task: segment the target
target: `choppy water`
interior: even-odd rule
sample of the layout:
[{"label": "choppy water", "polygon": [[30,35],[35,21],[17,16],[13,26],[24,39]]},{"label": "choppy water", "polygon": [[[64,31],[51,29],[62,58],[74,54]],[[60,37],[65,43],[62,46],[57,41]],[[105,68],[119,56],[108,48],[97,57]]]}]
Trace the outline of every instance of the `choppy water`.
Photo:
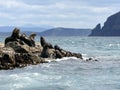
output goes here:
[{"label": "choppy water", "polygon": [[[84,57],[84,58],[91,57],[92,57],[99,60],[98,62],[93,61],[85,62],[87,61],[82,61],[78,59],[73,57],[69,58],[65,58],[56,60],[58,62],[52,62],[44,64],[35,65],[35,66],[32,65],[24,68],[11,70],[5,71],[4,70],[0,71],[0,90],[120,90],[120,37],[46,37],[47,41],[50,42],[55,45],[56,44],[65,49],[73,52],[82,53]],[[39,41],[39,38],[37,38],[37,41]],[[3,41],[2,39],[1,37],[1,41]]]}]

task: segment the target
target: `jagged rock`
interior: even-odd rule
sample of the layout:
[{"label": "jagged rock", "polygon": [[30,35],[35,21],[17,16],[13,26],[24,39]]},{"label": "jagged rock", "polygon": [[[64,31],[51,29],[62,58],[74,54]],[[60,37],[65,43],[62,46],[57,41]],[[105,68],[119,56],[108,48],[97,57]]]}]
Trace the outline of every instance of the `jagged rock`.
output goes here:
[{"label": "jagged rock", "polygon": [[42,52],[41,53],[41,57],[46,58],[51,58],[55,59],[55,50],[53,49],[49,49],[49,47],[48,46],[44,46]]},{"label": "jagged rock", "polygon": [[24,65],[31,64],[36,64],[45,62],[45,59],[41,58],[36,54],[22,53],[16,53],[15,56],[16,63],[18,63],[22,65],[23,63]]},{"label": "jagged rock", "polygon": [[56,53],[55,57],[58,58],[63,58],[63,57],[62,53],[58,50],[55,50],[55,55]]},{"label": "jagged rock", "polygon": [[[74,53],[67,51],[64,50],[57,45],[54,46],[54,48],[50,48],[48,45],[48,41],[47,43],[46,41],[42,36],[40,41],[41,45],[42,47],[43,45],[43,49],[41,53],[41,57],[46,58],[52,58],[57,59],[55,58],[69,57],[76,57],[82,59],[82,55],[77,53]],[[52,46],[52,45],[51,44],[51,46]]]},{"label": "jagged rock", "polygon": [[[95,28],[93,29],[91,34],[88,36],[99,36],[101,33],[101,24],[97,24]],[[99,33],[98,34],[98,32],[99,32]]]},{"label": "jagged rock", "polygon": [[32,62],[32,64],[44,63],[48,63],[47,62],[44,58],[42,58],[35,54],[32,54],[30,58],[31,58]]},{"label": "jagged rock", "polygon": [[0,48],[0,57],[2,61],[3,62],[15,64],[14,58],[15,60],[14,55],[15,51],[11,48],[10,47],[8,48],[3,47],[5,48]]},{"label": "jagged rock", "polygon": [[79,53],[73,53],[72,57],[73,56],[81,59],[83,59],[81,54]]},{"label": "jagged rock", "polygon": [[110,16],[110,17],[107,18],[106,23],[105,21],[103,28],[102,26],[101,30],[99,30],[100,28],[101,27],[97,26],[98,27],[93,29],[91,34],[89,35],[92,36],[120,36],[120,12],[119,12],[115,14]]},{"label": "jagged rock", "polygon": [[39,45],[38,45],[34,47],[29,47],[29,52],[34,53],[41,53],[43,49],[44,48]]},{"label": "jagged rock", "polygon": [[12,69],[16,67],[17,67],[21,68],[26,66],[29,65],[33,64],[34,65],[41,63],[47,63],[46,58],[48,58],[52,60],[55,59],[65,57],[70,57],[74,56],[79,58],[82,59],[82,55],[77,53],[74,53],[67,51],[64,50],[57,45],[53,46],[55,47],[53,48],[52,44],[51,44],[47,42],[46,41],[42,36],[40,40],[41,47],[40,45],[36,45],[35,42],[34,37],[35,39],[36,34],[32,34],[28,37],[24,34],[20,34],[20,30],[16,28],[13,31],[11,36],[6,38],[5,41],[5,47],[1,47],[0,50],[0,69]]},{"label": "jagged rock", "polygon": [[4,46],[9,47],[10,47],[14,49],[16,53],[29,53],[30,51],[30,47],[27,45],[22,45],[18,42],[16,41],[12,41],[14,42],[9,42]]},{"label": "jagged rock", "polygon": [[1,48],[0,49],[0,61],[1,65],[0,63],[0,69],[4,68],[5,69],[11,69],[9,68],[14,67],[15,63],[15,57],[14,56],[15,52],[12,48],[8,47],[10,48],[3,47]]}]

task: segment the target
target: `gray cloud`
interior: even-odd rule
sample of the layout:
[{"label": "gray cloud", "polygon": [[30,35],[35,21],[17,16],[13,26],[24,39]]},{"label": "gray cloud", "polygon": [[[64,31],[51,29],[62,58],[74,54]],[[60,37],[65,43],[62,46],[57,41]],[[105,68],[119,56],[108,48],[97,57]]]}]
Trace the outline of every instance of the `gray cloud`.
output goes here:
[{"label": "gray cloud", "polygon": [[103,23],[106,19],[109,16],[114,13],[118,12],[120,9],[120,1],[118,0],[111,0],[107,1],[103,0],[73,0],[75,1],[71,0],[0,0],[0,18],[1,22],[0,25],[22,25],[26,24],[41,25],[49,25],[62,27],[67,27],[86,28],[92,28],[98,23]]}]

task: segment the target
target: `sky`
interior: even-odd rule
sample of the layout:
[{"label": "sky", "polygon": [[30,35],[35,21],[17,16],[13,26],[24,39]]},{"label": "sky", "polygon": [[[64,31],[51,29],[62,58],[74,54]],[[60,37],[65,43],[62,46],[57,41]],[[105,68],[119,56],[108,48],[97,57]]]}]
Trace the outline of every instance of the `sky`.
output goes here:
[{"label": "sky", "polygon": [[107,18],[107,17],[120,11],[120,0],[0,0],[0,26],[50,26],[59,27],[78,28],[93,28],[99,23],[101,23],[103,25]]}]

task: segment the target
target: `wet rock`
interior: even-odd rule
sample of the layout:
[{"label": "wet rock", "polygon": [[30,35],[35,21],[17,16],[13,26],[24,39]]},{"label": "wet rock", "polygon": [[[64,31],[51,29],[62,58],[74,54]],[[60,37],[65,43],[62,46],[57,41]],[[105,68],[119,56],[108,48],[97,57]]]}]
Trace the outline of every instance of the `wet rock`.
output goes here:
[{"label": "wet rock", "polygon": [[51,44],[47,42],[46,41],[42,36],[40,39],[40,44],[38,45],[36,45],[35,40],[34,41],[36,34],[34,33],[32,33],[29,37],[25,34],[20,34],[20,30],[17,28],[16,27],[13,31],[11,36],[6,38],[5,41],[5,47],[1,47],[0,50],[0,69],[4,69],[6,70],[16,68],[14,67],[20,68],[33,64],[31,65],[35,65],[41,63],[47,63],[49,62],[45,59],[47,58],[48,60],[48,58],[52,60],[54,59],[66,57],[76,57],[82,59],[82,55],[78,53],[73,53],[69,51],[64,50],[57,45],[53,46],[55,47],[53,48],[52,44]]},{"label": "wet rock", "polygon": [[63,58],[63,56],[61,52],[57,50],[55,52],[55,58]]},{"label": "wet rock", "polygon": [[[54,59],[58,58],[69,57],[76,57],[82,59],[83,59],[81,54],[77,53],[73,53],[69,51],[66,51],[61,48],[57,45],[54,46],[54,48],[50,48],[48,44],[44,38],[42,36],[40,41],[41,45],[43,48],[41,55],[41,57],[46,58],[56,58]],[[51,44],[51,46],[52,46],[52,45]]]},{"label": "wet rock", "polygon": [[86,61],[90,61],[94,59],[93,58],[90,58],[86,59]]},{"label": "wet rock", "polygon": [[7,48],[3,47],[5,48],[0,48],[0,55],[1,63],[8,63],[15,64],[15,60],[14,62],[15,59],[14,54],[15,53],[13,49],[11,48]]},{"label": "wet rock", "polygon": [[6,47],[10,47],[14,49],[16,53],[26,53],[30,52],[30,49],[28,45],[22,45],[18,42],[16,41],[12,41],[14,42],[8,42],[6,45]]},{"label": "wet rock", "polygon": [[57,45],[55,45],[54,48],[55,50],[59,50],[60,52],[64,49],[62,49]]},{"label": "wet rock", "polygon": [[73,56],[81,59],[83,59],[81,54],[79,53],[73,53],[72,57]]},{"label": "wet rock", "polygon": [[16,66],[19,67],[23,67],[31,64],[34,65],[41,63],[46,63],[45,59],[39,57],[39,55],[35,54],[21,53],[17,53],[15,54]]},{"label": "wet rock", "polygon": [[85,60],[87,61],[98,61],[98,60],[91,57],[87,59]]},{"label": "wet rock", "polygon": [[11,48],[7,48],[3,47],[5,48],[0,48],[0,61],[1,65],[0,63],[0,69],[4,68],[5,69],[10,69],[12,66],[14,68],[15,63],[15,59],[14,55],[15,51]]},{"label": "wet rock", "polygon": [[53,49],[49,49],[49,47],[48,46],[44,46],[42,52],[41,53],[41,57],[44,58],[51,58],[55,59],[55,50]]}]

